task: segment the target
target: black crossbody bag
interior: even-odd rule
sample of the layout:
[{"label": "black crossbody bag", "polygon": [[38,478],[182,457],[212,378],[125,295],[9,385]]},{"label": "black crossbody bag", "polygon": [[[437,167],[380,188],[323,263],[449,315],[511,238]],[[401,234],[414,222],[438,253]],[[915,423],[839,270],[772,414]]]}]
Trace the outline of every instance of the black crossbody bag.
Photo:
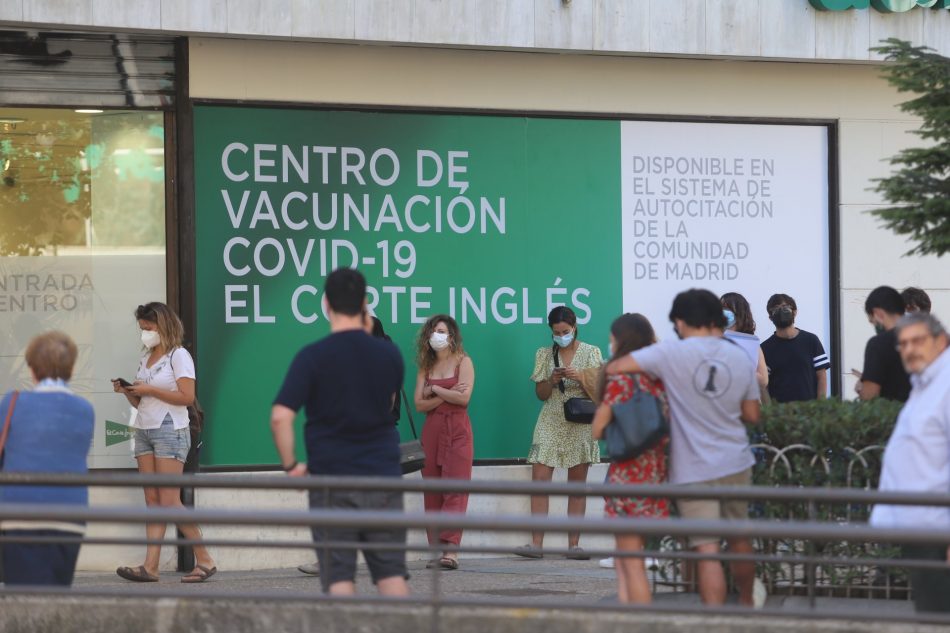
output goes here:
[{"label": "black crossbody bag", "polygon": [[407,415],[414,439],[400,443],[400,464],[403,475],[419,471],[423,468],[425,461],[425,457],[422,445],[417,433],[407,397],[405,391],[401,390],[402,402]]},{"label": "black crossbody bag", "polygon": [[[587,398],[572,397],[567,399],[563,406],[565,419],[570,422],[582,424],[591,424],[596,410],[596,405],[591,399]],[[560,368],[558,350],[556,343],[552,348],[554,363],[555,368]],[[563,379],[558,381],[557,385],[562,394],[565,392],[565,388]]]}]

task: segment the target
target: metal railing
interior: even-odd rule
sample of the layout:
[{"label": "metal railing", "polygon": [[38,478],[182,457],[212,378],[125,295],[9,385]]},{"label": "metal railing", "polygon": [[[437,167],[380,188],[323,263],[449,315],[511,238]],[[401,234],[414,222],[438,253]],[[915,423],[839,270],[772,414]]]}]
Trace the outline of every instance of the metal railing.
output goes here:
[{"label": "metal railing", "polygon": [[[41,504],[0,504],[0,521],[81,521],[95,523],[196,522],[205,525],[268,526],[340,528],[461,529],[503,533],[539,531],[612,535],[634,533],[648,539],[683,539],[696,533],[724,538],[748,538],[760,543],[788,541],[812,543],[950,543],[950,533],[945,529],[884,529],[842,521],[754,519],[740,521],[658,520],[654,519],[463,515],[415,512],[315,510],[308,511],[56,506]],[[877,503],[950,507],[950,494],[894,493],[838,488],[719,487],[664,485],[621,486],[608,484],[483,481],[318,476],[291,478],[281,476],[187,475],[174,476],[107,473],[75,475],[0,473],[0,485],[129,487],[154,486],[260,490],[338,491],[460,492],[500,495],[629,496],[680,499],[733,499],[754,502],[793,503],[815,508],[830,504],[868,505]],[[874,612],[857,607],[829,611],[816,609],[819,566],[889,568],[947,569],[946,562],[901,559],[888,555],[879,558],[838,556],[814,547],[803,553],[762,548],[754,554],[717,553],[708,555],[679,549],[618,552],[612,548],[587,551],[593,555],[620,555],[663,558],[678,567],[695,560],[755,561],[761,570],[771,565],[801,566],[808,606],[752,610],[736,606],[708,607],[658,602],[645,606],[571,602],[531,599],[532,608],[608,610],[642,610],[655,612],[737,614],[886,621],[918,621],[950,624],[950,616],[930,613]],[[449,606],[524,607],[525,601],[502,598],[474,598],[446,595],[435,572],[430,595],[395,600],[399,604],[427,605],[437,618],[439,609]],[[510,546],[461,546],[335,542],[319,544],[321,548],[380,549],[431,552],[453,551],[483,554],[514,554]],[[282,590],[278,592],[220,592],[212,589],[201,592],[201,598],[390,602],[394,599],[365,595],[358,598],[339,598]],[[0,543],[79,542],[89,545],[142,544],[153,542],[145,538],[70,536],[47,538],[10,533],[0,536]],[[0,595],[31,594],[100,596],[147,595],[118,588],[25,588],[8,586]],[[292,540],[220,539],[203,539],[208,546],[268,548],[315,548],[313,543]],[[146,594],[155,597],[196,597],[192,592],[157,587]],[[162,544],[192,545],[196,542],[181,538],[161,540]],[[567,554],[567,548],[544,548],[547,554]]]},{"label": "metal railing", "polygon": [[[833,450],[819,450],[807,444],[799,443],[783,446],[760,443],[752,446],[757,459],[756,470],[758,483],[768,482],[778,486],[808,481],[828,486],[869,490],[876,487],[884,447],[878,444],[861,447],[847,446]],[[762,564],[759,575],[771,592],[818,594],[829,597],[859,597],[911,598],[908,582],[902,570],[887,570],[876,564],[851,564],[846,566],[824,565],[815,566]],[[754,517],[794,519],[798,518],[849,523],[866,522],[870,512],[870,504],[836,503],[819,506],[809,501],[796,504],[756,503],[751,508]],[[898,552],[896,547],[877,543],[832,541],[820,543],[798,539],[763,539],[758,543],[762,551],[779,552],[788,555],[806,555],[831,550],[848,559],[879,559]]]}]

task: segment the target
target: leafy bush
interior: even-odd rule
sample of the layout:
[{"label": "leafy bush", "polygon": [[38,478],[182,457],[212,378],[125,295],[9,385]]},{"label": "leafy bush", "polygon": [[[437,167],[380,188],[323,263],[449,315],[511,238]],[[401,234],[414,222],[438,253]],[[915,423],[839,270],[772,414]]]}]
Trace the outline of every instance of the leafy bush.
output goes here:
[{"label": "leafy bush", "polygon": [[879,398],[868,402],[831,400],[771,404],[762,408],[762,423],[749,429],[752,444],[765,444],[772,448],[757,449],[758,463],[754,473],[754,483],[761,485],[784,485],[850,487],[876,487],[880,472],[880,454],[889,439],[902,403]]},{"label": "leafy bush", "polygon": [[[754,484],[766,486],[814,486],[876,488],[880,476],[881,456],[895,423],[902,404],[880,398],[869,402],[830,400],[767,405],[763,410],[763,421],[749,431],[757,459],[753,474]],[[871,566],[822,564],[812,569],[803,565],[773,563],[760,566],[759,573],[766,581],[771,591],[804,592],[809,575],[814,575],[820,594],[836,596],[872,595],[876,597],[906,597],[906,581],[902,573],[890,572]],[[863,504],[820,504],[763,502],[750,504],[753,518],[812,520],[836,522],[862,522],[867,520],[870,508]],[[759,544],[763,551],[782,555],[811,554],[840,558],[872,557],[893,557],[898,552],[895,548],[875,543],[831,542],[811,543],[793,539],[763,541]]]}]

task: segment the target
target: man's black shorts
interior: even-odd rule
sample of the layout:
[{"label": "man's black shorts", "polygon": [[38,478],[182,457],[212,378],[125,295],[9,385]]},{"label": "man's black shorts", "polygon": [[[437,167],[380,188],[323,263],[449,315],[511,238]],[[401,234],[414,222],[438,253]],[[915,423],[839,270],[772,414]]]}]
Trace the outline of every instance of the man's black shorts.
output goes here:
[{"label": "man's black shorts", "polygon": [[[337,582],[355,580],[357,549],[326,549],[318,546],[325,541],[366,543],[371,546],[361,548],[374,584],[383,579],[394,577],[408,578],[405,551],[379,550],[372,548],[372,544],[406,544],[406,529],[327,528],[313,527],[312,532],[317,551],[322,587],[324,592],[328,592],[331,585]],[[381,491],[328,491],[312,490],[309,495],[310,509],[403,511],[403,496],[401,492]]]}]

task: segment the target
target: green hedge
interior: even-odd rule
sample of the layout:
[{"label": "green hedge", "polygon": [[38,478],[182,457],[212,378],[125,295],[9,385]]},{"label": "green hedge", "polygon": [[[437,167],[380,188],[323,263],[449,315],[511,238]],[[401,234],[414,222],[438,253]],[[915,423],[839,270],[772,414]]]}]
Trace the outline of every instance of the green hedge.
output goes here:
[{"label": "green hedge", "polygon": [[[770,448],[756,448],[757,460],[753,477],[756,484],[766,486],[818,486],[876,488],[879,480],[882,450],[873,449],[862,452],[858,458],[855,453],[874,445],[882,448],[887,444],[902,403],[879,399],[868,402],[831,400],[769,405],[763,408],[763,420],[758,426],[749,428],[751,442],[764,444],[784,452],[785,462]],[[820,595],[839,596],[906,597],[906,577],[896,569],[889,572],[873,567],[824,564],[814,569]],[[816,504],[810,508],[804,503],[781,503],[766,502],[749,505],[754,518],[814,520],[837,522],[862,522],[867,520],[870,508],[863,504]],[[760,541],[761,549],[773,554],[799,554],[814,553],[831,557],[892,557],[898,554],[894,547],[876,543],[832,542],[809,543],[792,539]],[[806,571],[803,566],[779,564],[759,564],[759,574],[767,583],[771,592],[802,594],[805,590]],[[790,449],[793,445],[805,445],[813,449]]]},{"label": "green hedge", "polygon": [[830,399],[826,400],[767,405],[763,407],[761,424],[750,428],[751,442],[767,444],[779,450],[795,445],[808,445],[828,463],[829,474],[808,450],[791,450],[784,453],[791,466],[791,477],[783,464],[769,468],[776,455],[773,451],[760,449],[757,453],[766,458],[756,466],[754,478],[756,485],[800,485],[805,486],[828,485],[838,487],[848,486],[848,465],[853,462],[851,485],[876,487],[880,471],[880,451],[869,451],[862,453],[865,463],[855,457],[855,452],[873,446],[885,446],[892,431],[902,403],[881,399],[865,402]]}]

